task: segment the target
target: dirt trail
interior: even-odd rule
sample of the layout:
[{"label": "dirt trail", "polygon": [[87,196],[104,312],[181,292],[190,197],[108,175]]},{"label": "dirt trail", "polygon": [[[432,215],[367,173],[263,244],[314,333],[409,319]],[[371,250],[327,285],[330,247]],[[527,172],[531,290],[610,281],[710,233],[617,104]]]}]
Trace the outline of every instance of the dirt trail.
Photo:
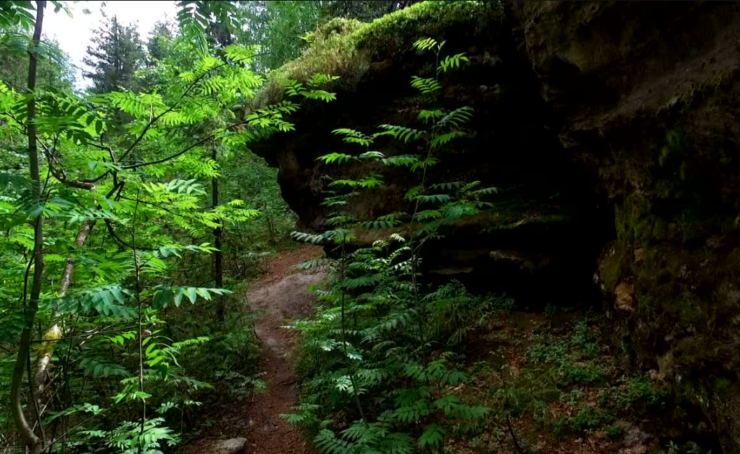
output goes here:
[{"label": "dirt trail", "polygon": [[293,369],[292,352],[295,345],[295,333],[283,328],[288,319],[304,318],[310,315],[310,309],[314,296],[307,290],[307,286],[319,283],[326,277],[323,271],[302,272],[286,276],[295,265],[320,254],[320,248],[305,248],[282,256],[268,264],[268,274],[248,296],[252,310],[263,312],[256,327],[256,332],[262,343],[263,350],[260,367],[262,378],[267,384],[267,391],[256,396],[249,412],[247,442],[244,452],[248,454],[270,454],[274,453],[299,454],[309,452],[309,448],[298,429],[286,423],[279,415],[289,413],[297,400],[296,378]]},{"label": "dirt trail", "polygon": [[[248,295],[249,309],[259,317],[255,330],[261,342],[262,352],[259,365],[260,377],[267,383],[267,389],[252,399],[213,409],[202,416],[213,419],[216,423],[198,439],[185,446],[182,452],[186,454],[230,454],[234,453],[255,454],[307,454],[313,451],[298,429],[286,423],[279,415],[291,412],[291,408],[296,404],[298,395],[292,353],[297,344],[296,332],[283,328],[290,320],[308,317],[311,313],[311,305],[315,298],[307,289],[308,285],[316,284],[324,280],[326,274],[323,270],[301,271],[296,269],[295,265],[322,255],[322,248],[314,246],[309,246],[276,256],[266,262],[267,271],[264,277],[254,284]],[[235,449],[231,446],[241,446],[245,439],[244,450]]]}]

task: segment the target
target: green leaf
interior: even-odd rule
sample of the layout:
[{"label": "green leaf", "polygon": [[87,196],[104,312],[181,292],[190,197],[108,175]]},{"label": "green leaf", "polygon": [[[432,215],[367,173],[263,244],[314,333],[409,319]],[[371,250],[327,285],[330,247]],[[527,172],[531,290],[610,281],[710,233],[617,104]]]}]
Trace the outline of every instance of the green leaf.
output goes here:
[{"label": "green leaf", "polygon": [[418,40],[413,44],[413,48],[417,50],[424,51],[432,49],[438,46],[438,42],[432,38],[424,38]]},{"label": "green leaf", "polygon": [[187,287],[187,295],[191,303],[193,304],[196,302],[198,293],[198,289],[197,289],[193,287],[189,287],[188,289]]},{"label": "green leaf", "polygon": [[419,439],[419,446],[423,449],[426,445],[436,447],[441,443],[444,438],[444,431],[438,424],[432,424],[427,426]]},{"label": "green leaf", "polygon": [[315,160],[322,161],[326,164],[339,163],[346,162],[357,159],[353,156],[341,153],[331,153],[320,157]]}]

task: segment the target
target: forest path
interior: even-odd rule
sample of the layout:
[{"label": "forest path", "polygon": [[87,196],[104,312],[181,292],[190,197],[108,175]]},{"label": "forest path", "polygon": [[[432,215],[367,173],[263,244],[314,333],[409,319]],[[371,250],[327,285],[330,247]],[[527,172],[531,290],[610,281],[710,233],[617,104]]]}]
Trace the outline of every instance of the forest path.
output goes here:
[{"label": "forest path", "polygon": [[255,396],[248,415],[245,454],[301,454],[310,452],[310,448],[298,428],[288,424],[280,415],[291,412],[291,408],[296,404],[298,396],[294,366],[293,351],[297,344],[296,333],[282,327],[290,320],[311,316],[311,306],[316,297],[308,291],[307,286],[322,282],[326,276],[325,271],[296,271],[295,265],[321,255],[322,248],[310,246],[274,258],[268,262],[268,273],[255,285],[255,289],[248,294],[250,308],[260,314],[255,330],[262,344],[262,352],[260,364],[261,378],[267,383],[267,390]]},{"label": "forest path", "polygon": [[252,285],[247,297],[247,310],[257,316],[255,331],[260,340],[261,351],[258,377],[265,381],[267,389],[239,403],[204,411],[203,417],[214,421],[211,428],[207,430],[197,439],[183,447],[182,454],[307,454],[312,452],[310,445],[298,428],[290,425],[279,415],[289,413],[298,400],[297,378],[294,370],[295,360],[293,353],[298,343],[297,332],[282,328],[291,320],[310,316],[312,304],[316,297],[307,290],[308,285],[317,284],[326,278],[326,270],[300,271],[294,266],[322,255],[322,248],[315,246],[307,246],[296,250],[279,254],[267,260],[265,275]]}]

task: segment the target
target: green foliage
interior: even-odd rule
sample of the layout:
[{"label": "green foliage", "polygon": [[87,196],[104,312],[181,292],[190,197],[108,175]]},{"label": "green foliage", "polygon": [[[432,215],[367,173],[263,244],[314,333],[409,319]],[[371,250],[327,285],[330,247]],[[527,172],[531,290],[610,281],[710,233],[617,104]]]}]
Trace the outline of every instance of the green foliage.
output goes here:
[{"label": "green foliage", "polygon": [[611,439],[618,440],[623,438],[625,431],[623,427],[618,425],[612,425],[607,428],[606,433],[607,437]]},{"label": "green foliage", "polygon": [[[30,2],[11,2],[0,6],[3,60],[14,66],[0,71],[0,143],[0,222],[4,233],[0,241],[0,337],[3,347],[0,382],[10,390],[13,357],[31,358],[27,369],[40,374],[22,379],[41,383],[42,419],[30,424],[47,428],[51,445],[83,452],[164,452],[180,440],[176,432],[198,428],[187,424],[202,399],[211,400],[222,394],[242,399],[265,384],[254,377],[257,351],[255,336],[243,326],[243,276],[255,277],[263,256],[286,240],[295,218],[281,198],[275,172],[247,149],[250,145],[270,135],[295,130],[289,117],[307,102],[332,102],[334,94],[324,89],[335,77],[316,73],[305,82],[289,84],[283,102],[254,109],[245,107],[265,82],[255,69],[258,48],[225,43],[202,20],[214,17],[229,26],[238,23],[236,4],[228,2],[183,2],[178,31],[160,23],[146,54],[134,28],[121,26],[114,17],[88,51],[94,85],[90,93],[71,92],[59,76],[53,85],[40,77],[33,95],[26,94],[28,35],[34,17]],[[35,128],[40,181],[33,184],[28,165],[29,100],[35,102]],[[48,47],[39,50],[39,69],[61,75],[64,70]],[[37,238],[42,242],[43,273],[37,273],[32,259]],[[29,317],[30,289],[39,286],[38,310]],[[211,323],[213,308],[222,304],[229,309],[223,321]],[[210,271],[217,255],[224,259],[221,280]],[[16,38],[26,41],[26,48],[6,54]],[[15,440],[9,419],[2,419],[2,433]],[[18,338],[21,331],[32,335],[29,351]],[[11,408],[7,391],[0,394],[3,408]],[[19,407],[32,408],[24,389]],[[43,220],[43,237],[33,226]]]},{"label": "green foliage", "polygon": [[93,84],[92,90],[97,93],[106,93],[114,90],[127,89],[138,89],[135,74],[144,63],[145,56],[142,44],[135,25],[125,26],[120,23],[115,15],[99,27],[93,35],[93,45],[88,46],[84,62],[91,70],[83,73],[84,77],[92,80]]},{"label": "green foliage", "polygon": [[[407,280],[411,272],[406,245],[391,249],[391,244],[403,245],[402,237],[395,236],[375,243],[372,248],[358,250],[331,265],[335,274],[330,292],[319,292],[320,310],[315,319],[296,322],[295,328],[303,332],[302,368],[307,380],[302,404],[294,409],[297,413],[285,416],[290,423],[303,425],[317,431],[313,442],[321,452],[349,452],[356,449],[373,449],[380,452],[412,452],[415,445],[421,448],[439,446],[444,437],[457,435],[473,429],[489,410],[483,406],[466,404],[452,391],[457,385],[470,382],[470,377],[459,368],[461,357],[452,350],[428,350],[430,345],[456,345],[469,332],[484,323],[493,307],[511,308],[502,299],[473,297],[458,283],[443,287],[424,297],[426,343],[422,342],[415,327],[418,315],[414,307],[414,292]],[[364,402],[366,422],[356,421],[341,429],[328,429],[321,421],[348,410],[357,418],[359,409],[355,409],[354,395]]]},{"label": "green foliage", "polygon": [[583,407],[577,412],[575,416],[568,416],[555,422],[553,429],[555,434],[559,436],[563,436],[570,432],[591,432],[605,425],[613,422],[614,418],[609,414],[591,407]]},{"label": "green foliage", "polygon": [[[486,324],[491,316],[512,310],[513,300],[504,296],[474,297],[456,282],[431,291],[422,287],[418,270],[418,255],[423,242],[436,236],[440,227],[477,211],[487,205],[478,199],[494,192],[478,189],[479,182],[460,182],[431,185],[425,180],[426,169],[440,160],[434,155],[463,135],[458,128],[472,117],[472,109],[462,108],[450,112],[435,108],[420,118],[427,124],[425,129],[396,125],[381,125],[381,132],[369,134],[354,129],[342,128],[332,131],[345,142],[365,149],[359,155],[332,152],[317,159],[325,164],[334,166],[368,162],[422,172],[422,183],[407,197],[413,206],[406,212],[388,214],[369,221],[361,221],[347,211],[348,201],[362,191],[372,191],[384,185],[382,175],[367,171],[352,178],[334,179],[327,185],[328,230],[318,234],[295,232],[295,240],[335,246],[341,256],[330,265],[334,273],[328,290],[319,294],[320,309],[315,319],[296,322],[295,328],[303,332],[302,365],[307,380],[301,404],[293,415],[285,415],[289,422],[306,426],[315,434],[314,443],[319,451],[328,453],[361,452],[389,453],[441,448],[445,439],[464,436],[475,431],[490,410],[486,407],[465,402],[454,391],[472,379],[462,369],[464,358],[457,349],[473,331]],[[405,222],[418,229],[405,228],[407,234],[391,233],[367,247],[349,251],[357,229],[392,230]],[[404,143],[419,143],[420,154],[391,156],[372,150],[377,138],[389,136]],[[433,49],[437,60],[444,44],[430,39],[417,42],[417,49]],[[432,94],[441,88],[439,80],[423,80],[415,78],[413,82],[421,87],[436,87]]]},{"label": "green foliage", "polygon": [[[503,8],[499,2],[468,1],[464,2],[418,2],[404,9],[387,14],[367,24],[351,19],[333,19],[308,36],[310,45],[297,59],[285,64],[272,74],[262,98],[270,102],[278,100],[281,92],[278,88],[285,79],[306,81],[315,73],[335,74],[341,77],[336,84],[352,90],[370,68],[370,62],[380,60],[399,61],[416,49],[407,49],[407,43],[416,41],[419,36],[426,36],[436,43],[441,42],[451,30],[478,31],[494,29],[503,19]],[[463,66],[465,55],[451,55],[444,65],[445,71]]]},{"label": "green foliage", "polygon": [[585,322],[579,322],[576,327],[576,332],[572,339],[552,339],[546,336],[535,337],[528,351],[528,356],[533,363],[545,365],[552,368],[550,372],[562,386],[574,384],[589,384],[598,382],[602,380],[604,373],[600,366],[590,359],[595,356],[596,346],[583,332],[589,328]]},{"label": "green foliage", "polygon": [[666,404],[668,400],[669,396],[668,392],[655,387],[655,385],[646,377],[635,377],[627,381],[624,392],[618,394],[617,399],[617,404],[625,408],[631,408],[639,405],[643,405],[649,408],[655,408]]},{"label": "green foliage", "polygon": [[115,376],[128,377],[132,375],[124,366],[112,362],[103,358],[88,357],[83,359],[80,363],[80,368],[84,370],[85,374],[92,375],[94,378],[103,377]]},{"label": "green foliage", "polygon": [[132,293],[129,289],[124,288],[119,284],[112,284],[104,286],[89,289],[58,299],[51,300],[47,303],[50,307],[54,307],[60,314],[72,314],[91,315],[95,313],[108,316],[114,316],[125,319],[133,317],[134,312],[132,308],[123,304],[131,297]]},{"label": "green foliage", "polygon": [[156,307],[163,308],[172,303],[179,308],[184,296],[193,304],[200,298],[207,300],[212,300],[212,295],[223,295],[229,293],[227,290],[215,288],[176,287],[159,286],[155,287],[153,300],[152,304]]},{"label": "green foliage", "polygon": [[178,438],[174,435],[172,430],[163,426],[165,421],[164,418],[154,418],[146,421],[142,426],[137,422],[126,422],[113,431],[109,436],[106,443],[108,447],[115,449],[119,452],[127,454],[141,453],[152,454],[160,453],[164,446],[173,446],[178,442]]}]

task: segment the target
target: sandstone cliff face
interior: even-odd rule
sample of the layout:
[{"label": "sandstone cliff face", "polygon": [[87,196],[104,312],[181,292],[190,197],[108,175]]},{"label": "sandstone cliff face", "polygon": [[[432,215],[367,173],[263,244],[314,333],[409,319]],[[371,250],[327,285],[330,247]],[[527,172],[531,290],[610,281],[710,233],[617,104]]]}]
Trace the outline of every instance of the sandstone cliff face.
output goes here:
[{"label": "sandstone cliff face", "polygon": [[[458,224],[440,241],[425,248],[425,264],[432,275],[456,276],[480,291],[507,291],[528,302],[573,304],[579,301],[599,301],[590,291],[600,289],[608,312],[638,366],[656,369],[680,394],[702,408],[727,453],[740,453],[740,203],[740,86],[738,79],[740,40],[740,6],[735,3],[631,3],[509,2],[503,12],[490,6],[468,12],[435,28],[415,28],[412,20],[404,16],[402,33],[392,28],[394,52],[360,39],[354,43],[359,71],[352,74],[352,84],[336,87],[338,102],[323,106],[308,106],[295,119],[297,133],[278,137],[256,151],[280,168],[280,183],[286,200],[299,215],[302,229],[321,230],[327,217],[319,205],[326,185],[321,175],[343,176],[357,169],[335,169],[318,165],[315,158],[331,151],[358,153],[330,135],[333,129],[345,126],[372,132],[381,123],[411,124],[421,106],[408,84],[409,76],[431,70],[427,61],[406,50],[421,35],[448,40],[451,52],[468,52],[471,66],[448,80],[443,102],[452,106],[471,105],[476,113],[468,136],[436,172],[436,178],[478,180],[504,188],[493,213]],[[368,220],[403,207],[403,194],[415,181],[407,172],[387,173],[385,189],[365,196],[354,205],[356,214]],[[378,145],[385,154],[405,153],[403,147],[389,141]]]},{"label": "sandstone cliff face", "polygon": [[737,384],[740,361],[740,291],[737,271],[740,264],[739,202],[740,160],[737,155],[740,143],[738,66],[740,45],[740,7],[733,3],[553,3],[511,3],[508,8],[519,50],[526,55],[541,85],[542,95],[557,121],[558,138],[574,164],[597,178],[594,189],[605,192],[615,212],[617,238],[605,245],[598,266],[601,289],[609,296],[629,285],[633,290],[626,303],[617,306],[625,333],[629,333],[641,361],[659,367],[660,373],[706,412],[720,436],[726,452],[740,452],[740,389]]}]

